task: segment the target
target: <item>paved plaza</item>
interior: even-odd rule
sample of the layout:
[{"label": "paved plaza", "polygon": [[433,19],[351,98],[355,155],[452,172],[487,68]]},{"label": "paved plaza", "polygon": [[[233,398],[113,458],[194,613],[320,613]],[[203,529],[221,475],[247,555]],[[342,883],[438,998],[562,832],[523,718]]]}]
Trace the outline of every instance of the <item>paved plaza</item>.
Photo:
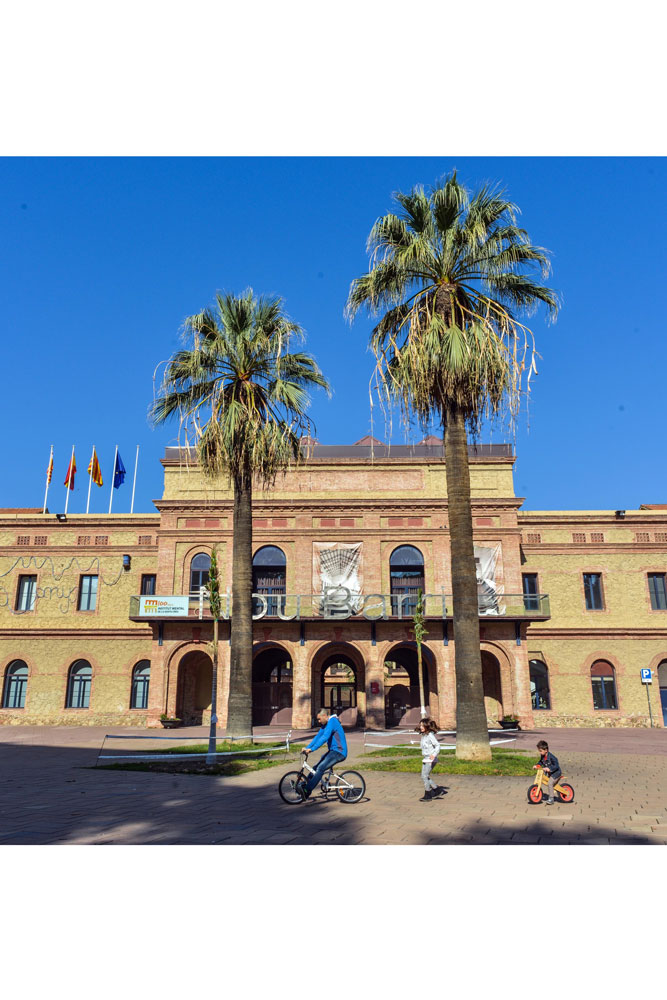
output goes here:
[{"label": "paved plaza", "polygon": [[[448,789],[445,796],[428,804],[418,801],[423,791],[419,775],[366,771],[366,799],[354,806],[315,797],[302,806],[288,806],[280,800],[276,785],[283,772],[295,766],[290,762],[235,778],[95,770],[94,765],[106,730],[92,727],[2,727],[0,731],[0,844],[374,844],[667,844],[667,729],[550,729],[518,734],[514,747],[534,750],[537,740],[546,737],[577,792],[572,805],[531,806],[525,797],[530,778],[440,775],[437,780]],[[348,736],[350,751],[347,764],[363,771],[363,734],[355,731]],[[179,736],[206,734],[203,729],[180,730]],[[117,733],[146,735],[146,730],[112,729]]]}]

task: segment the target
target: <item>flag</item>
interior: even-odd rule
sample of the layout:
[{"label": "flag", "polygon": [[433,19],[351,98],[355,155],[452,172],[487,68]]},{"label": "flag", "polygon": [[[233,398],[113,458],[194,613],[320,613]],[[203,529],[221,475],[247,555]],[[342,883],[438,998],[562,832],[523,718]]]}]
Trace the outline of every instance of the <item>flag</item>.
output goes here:
[{"label": "flag", "polygon": [[113,481],[113,487],[117,489],[123,484],[126,473],[126,471],[121,458],[120,453],[117,453],[116,458]]},{"label": "flag", "polygon": [[73,452],[68,468],[64,485],[69,487],[70,490],[74,490],[74,483],[75,475],[77,470],[75,461],[74,452]]},{"label": "flag", "polygon": [[95,449],[93,447],[93,454],[87,470],[92,479],[95,484],[101,487],[103,485],[103,481],[101,472]]},{"label": "flag", "polygon": [[53,450],[51,450],[50,459],[49,464],[47,470],[47,486],[51,482],[53,470]]}]

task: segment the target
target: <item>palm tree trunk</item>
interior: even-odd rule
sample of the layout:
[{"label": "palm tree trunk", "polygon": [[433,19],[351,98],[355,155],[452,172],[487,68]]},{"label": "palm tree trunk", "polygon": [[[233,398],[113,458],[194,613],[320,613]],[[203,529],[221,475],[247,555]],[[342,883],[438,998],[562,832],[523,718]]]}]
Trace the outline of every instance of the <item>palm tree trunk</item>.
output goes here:
[{"label": "palm tree trunk", "polygon": [[240,475],[234,481],[233,550],[232,563],[233,595],[231,625],[231,652],[227,731],[228,736],[248,736],[252,731],[252,657],[253,635],[252,608],[252,486],[251,477]]},{"label": "palm tree trunk", "polygon": [[213,629],[212,658],[212,680],[211,703],[211,714],[208,749],[206,764],[211,765],[215,764],[216,756],[215,758],[217,739],[217,687],[218,665],[218,637],[219,627],[218,618],[214,616]]},{"label": "palm tree trunk", "polygon": [[449,407],[445,414],[445,458],[450,530],[455,656],[457,714],[456,758],[468,760],[490,760],[491,756],[483,690],[477,591],[472,524],[470,481],[465,423],[463,413]]}]

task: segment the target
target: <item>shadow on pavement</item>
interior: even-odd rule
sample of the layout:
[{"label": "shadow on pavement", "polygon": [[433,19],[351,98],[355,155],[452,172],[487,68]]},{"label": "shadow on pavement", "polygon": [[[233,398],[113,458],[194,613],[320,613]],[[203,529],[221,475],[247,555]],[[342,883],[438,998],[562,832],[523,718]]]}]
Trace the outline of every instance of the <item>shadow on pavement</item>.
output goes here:
[{"label": "shadow on pavement", "polygon": [[650,836],[571,820],[556,829],[551,821],[530,818],[517,829],[487,822],[484,818],[437,833],[424,831],[423,810],[438,809],[437,803],[415,806],[400,799],[383,802],[379,787],[370,782],[365,799],[354,805],[315,797],[303,805],[291,806],[282,802],[277,789],[279,778],[294,765],[288,760],[271,769],[235,778],[95,770],[97,748],[52,746],[0,741],[0,844],[333,844],[396,843],[396,821],[403,822],[402,838],[412,844],[554,844],[577,843],[649,844],[655,842]]}]

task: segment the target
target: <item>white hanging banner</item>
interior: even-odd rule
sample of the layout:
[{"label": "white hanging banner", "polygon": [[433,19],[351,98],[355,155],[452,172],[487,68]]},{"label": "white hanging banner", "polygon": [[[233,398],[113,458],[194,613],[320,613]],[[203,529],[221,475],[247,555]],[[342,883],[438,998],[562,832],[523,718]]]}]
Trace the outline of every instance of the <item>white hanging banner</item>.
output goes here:
[{"label": "white hanging banner", "polygon": [[474,553],[476,569],[479,613],[483,615],[501,615],[506,613],[506,605],[502,602],[501,597],[504,593],[504,586],[502,582],[501,545],[497,544],[492,547],[474,547]]},{"label": "white hanging banner", "polygon": [[362,543],[348,543],[340,542],[324,543],[314,542],[313,547],[313,593],[322,593],[321,608],[327,607],[331,609],[350,607],[357,613],[363,605],[362,591],[363,585]]}]

